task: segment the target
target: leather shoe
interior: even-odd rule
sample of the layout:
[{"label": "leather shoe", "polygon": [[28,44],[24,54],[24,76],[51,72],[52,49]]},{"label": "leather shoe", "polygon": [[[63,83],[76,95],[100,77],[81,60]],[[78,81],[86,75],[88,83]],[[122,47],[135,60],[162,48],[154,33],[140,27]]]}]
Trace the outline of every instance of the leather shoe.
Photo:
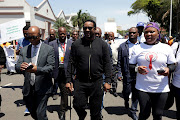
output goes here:
[{"label": "leather shoe", "polygon": [[138,120],[138,118],[136,114],[137,113],[130,113],[130,117],[134,120]]},{"label": "leather shoe", "polygon": [[60,118],[60,120],[65,120],[65,113],[61,113]]},{"label": "leather shoe", "polygon": [[118,95],[115,91],[113,94],[116,98]]}]

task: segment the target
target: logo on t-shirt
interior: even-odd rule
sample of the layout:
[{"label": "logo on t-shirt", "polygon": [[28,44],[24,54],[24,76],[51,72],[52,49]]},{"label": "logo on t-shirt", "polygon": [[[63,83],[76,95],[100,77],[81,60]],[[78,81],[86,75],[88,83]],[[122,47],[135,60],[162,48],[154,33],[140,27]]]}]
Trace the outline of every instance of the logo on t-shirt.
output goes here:
[{"label": "logo on t-shirt", "polygon": [[151,71],[152,67],[152,62],[156,61],[157,57],[158,57],[156,53],[152,52],[148,52],[147,54],[146,52],[145,58],[149,63],[149,68]]}]

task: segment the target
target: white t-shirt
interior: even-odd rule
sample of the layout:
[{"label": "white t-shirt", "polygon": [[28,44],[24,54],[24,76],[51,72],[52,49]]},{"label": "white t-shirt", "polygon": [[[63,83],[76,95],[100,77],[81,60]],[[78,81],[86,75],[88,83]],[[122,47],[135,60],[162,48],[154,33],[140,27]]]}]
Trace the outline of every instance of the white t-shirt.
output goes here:
[{"label": "white t-shirt", "polygon": [[113,64],[117,64],[118,58],[118,49],[121,44],[127,40],[128,39],[117,39],[113,40],[115,41],[111,40],[111,46],[110,44],[112,51],[112,58]]},{"label": "white t-shirt", "polygon": [[139,73],[137,73],[136,82],[136,89],[140,90],[141,91],[155,93],[168,92],[170,91],[168,83],[168,76],[158,75],[157,70],[164,69],[162,68],[167,67],[167,64],[172,64],[176,62],[173,52],[170,46],[167,45],[159,42],[158,44],[154,45],[149,45],[142,43],[141,44],[134,47],[132,58],[130,60],[130,64],[136,64],[139,66],[146,66],[148,71],[149,72],[145,75],[143,75]]},{"label": "white t-shirt", "polygon": [[[177,64],[177,66],[174,73],[172,84],[177,87],[180,88],[180,45],[179,48],[177,52],[176,58]],[[174,56],[175,54],[178,46],[178,42],[174,42],[176,43],[173,43],[171,47],[173,50]]]},{"label": "white t-shirt", "polygon": [[143,31],[140,37],[139,35],[138,38],[137,36],[138,41],[142,43],[146,42]]}]

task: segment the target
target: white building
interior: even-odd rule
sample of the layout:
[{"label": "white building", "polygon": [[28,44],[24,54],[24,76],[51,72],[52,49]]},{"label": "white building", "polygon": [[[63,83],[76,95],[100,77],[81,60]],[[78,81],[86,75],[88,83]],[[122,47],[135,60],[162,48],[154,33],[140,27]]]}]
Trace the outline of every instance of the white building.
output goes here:
[{"label": "white building", "polygon": [[42,31],[42,39],[44,39],[48,36],[49,30],[50,29],[51,29],[56,19],[56,17],[48,1],[49,0],[43,0],[39,5],[35,7],[31,6],[24,0],[0,0],[0,24],[13,20],[21,18],[25,18],[26,22],[26,24],[30,24],[32,26],[38,26]]}]

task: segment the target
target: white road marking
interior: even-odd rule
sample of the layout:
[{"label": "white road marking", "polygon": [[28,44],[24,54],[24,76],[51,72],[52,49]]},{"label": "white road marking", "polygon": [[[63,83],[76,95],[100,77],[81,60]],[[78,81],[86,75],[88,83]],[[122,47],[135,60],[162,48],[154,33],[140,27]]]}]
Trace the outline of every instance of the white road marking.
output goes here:
[{"label": "white road marking", "polygon": [[4,87],[9,86],[14,83],[9,83],[1,87],[0,88],[0,89]]}]

